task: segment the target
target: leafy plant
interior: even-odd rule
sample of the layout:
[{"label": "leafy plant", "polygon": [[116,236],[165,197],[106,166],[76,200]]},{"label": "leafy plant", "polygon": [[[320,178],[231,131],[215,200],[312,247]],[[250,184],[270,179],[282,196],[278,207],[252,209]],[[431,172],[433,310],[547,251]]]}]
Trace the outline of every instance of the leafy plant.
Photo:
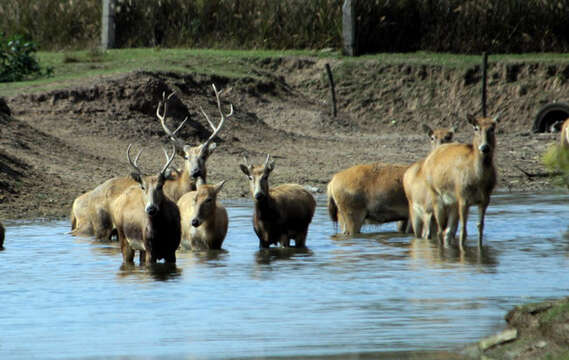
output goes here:
[{"label": "leafy plant", "polygon": [[16,35],[11,38],[6,38],[4,34],[0,32],[0,82],[7,82],[20,81],[32,76],[50,75],[52,71],[50,68],[43,71],[33,54],[36,50],[36,44],[32,42],[26,41],[20,36]]}]

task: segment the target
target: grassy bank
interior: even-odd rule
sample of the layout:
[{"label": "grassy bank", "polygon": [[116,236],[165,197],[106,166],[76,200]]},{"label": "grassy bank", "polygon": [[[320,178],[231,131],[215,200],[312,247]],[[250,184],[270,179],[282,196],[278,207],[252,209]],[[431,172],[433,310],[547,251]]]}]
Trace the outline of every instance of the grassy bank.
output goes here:
[{"label": "grassy bank", "polygon": [[[330,59],[330,61],[339,61],[335,71],[338,76],[349,74],[350,70],[362,63],[370,61],[388,65],[429,65],[453,68],[467,68],[480,65],[481,61],[480,56],[422,52],[367,55],[355,58],[343,57],[337,52],[322,52],[306,50],[289,50],[285,51],[263,50],[248,51],[242,50],[177,49],[140,48],[111,50],[105,52],[89,50],[80,51],[50,52],[43,51],[36,54],[41,66],[53,67],[53,76],[36,80],[10,83],[0,83],[0,96],[7,96],[19,91],[40,91],[52,89],[80,80],[92,77],[113,75],[135,71],[159,71],[166,72],[212,74],[231,78],[250,77],[255,78],[255,61],[249,60],[295,56]],[[512,54],[492,55],[489,60],[490,66],[494,63],[544,63],[561,64],[569,61],[569,54],[540,54]]]}]

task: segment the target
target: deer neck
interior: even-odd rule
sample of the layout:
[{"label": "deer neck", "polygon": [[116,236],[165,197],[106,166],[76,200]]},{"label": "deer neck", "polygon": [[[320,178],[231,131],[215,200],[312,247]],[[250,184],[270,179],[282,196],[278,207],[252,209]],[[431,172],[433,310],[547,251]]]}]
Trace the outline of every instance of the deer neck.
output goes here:
[{"label": "deer neck", "polygon": [[255,211],[258,217],[264,220],[270,220],[274,218],[276,213],[276,209],[275,202],[274,198],[268,192],[266,197],[260,200],[255,198]]},{"label": "deer neck", "polygon": [[479,172],[483,172],[487,169],[493,167],[493,160],[495,145],[495,141],[489,141],[490,150],[486,153],[482,153],[479,148],[481,144],[480,139],[475,139],[473,142],[473,148],[475,161],[475,165]]}]

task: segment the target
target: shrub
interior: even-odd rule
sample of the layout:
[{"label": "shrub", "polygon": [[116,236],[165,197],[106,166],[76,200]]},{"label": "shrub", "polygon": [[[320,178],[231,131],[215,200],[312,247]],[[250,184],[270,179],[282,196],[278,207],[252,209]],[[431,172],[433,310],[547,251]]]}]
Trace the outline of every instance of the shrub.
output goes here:
[{"label": "shrub", "polygon": [[14,36],[11,38],[6,38],[4,34],[0,32],[0,82],[5,82],[20,81],[32,76],[47,74],[51,73],[51,69],[47,69],[44,73],[33,54],[36,50],[36,45],[32,42],[24,41],[21,36]]}]

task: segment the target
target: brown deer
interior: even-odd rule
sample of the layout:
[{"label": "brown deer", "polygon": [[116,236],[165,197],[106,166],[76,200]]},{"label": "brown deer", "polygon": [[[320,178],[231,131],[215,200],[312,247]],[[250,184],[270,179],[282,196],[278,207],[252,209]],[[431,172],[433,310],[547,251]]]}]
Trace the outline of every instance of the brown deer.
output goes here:
[{"label": "brown deer", "polygon": [[137,164],[141,149],[133,162],[130,156],[131,144],[127,150],[127,159],[134,171],[130,175],[139,184],[130,187],[121,194],[111,205],[111,211],[113,222],[116,227],[124,263],[132,264],[136,249],[140,252],[140,263],[152,264],[163,258],[168,263],[175,263],[176,259],[175,253],[180,243],[181,238],[180,215],[177,204],[165,196],[163,187],[166,180],[166,171],[175,156],[175,148],[170,156],[164,150],[167,161],[161,171],[156,176],[144,176]]},{"label": "brown deer", "polygon": [[184,248],[200,250],[221,249],[222,244],[226,235],[228,228],[228,219],[227,212],[221,203],[217,201],[217,196],[226,181],[223,181],[215,185],[199,184],[197,191],[193,191],[185,194],[178,200],[177,204],[180,211],[182,236],[181,245]]},{"label": "brown deer", "polygon": [[560,144],[563,149],[569,149],[569,119],[566,119],[563,123],[560,134]]},{"label": "brown deer", "polygon": [[249,165],[246,157],[244,164],[240,164],[240,168],[249,180],[250,190],[254,200],[254,214],[253,221],[254,229],[259,239],[261,248],[267,248],[272,244],[279,244],[283,247],[290,247],[290,239],[295,240],[295,247],[300,248],[305,247],[308,228],[314,214],[316,203],[312,195],[299,184],[283,184],[269,189],[269,176],[274,168],[274,162],[270,160],[270,155],[267,155],[264,165]]},{"label": "brown deer", "polygon": [[[423,159],[411,165],[404,174],[403,179],[403,186],[408,201],[409,213],[409,219],[414,233],[416,237],[430,238],[432,233],[436,225],[433,218],[433,214],[431,193],[425,190],[427,186],[422,168],[425,159]],[[442,128],[433,130],[427,125],[423,123],[423,129],[429,137],[431,144],[431,150],[433,150],[442,144],[451,142],[455,132],[455,126],[448,128]]]},{"label": "brown deer", "polygon": [[5,235],[5,230],[3,225],[0,221],[0,250],[2,250],[5,248],[3,247]]},{"label": "brown deer", "polygon": [[[185,123],[186,119],[173,132],[166,126],[165,121],[167,110],[167,102],[175,93],[171,93],[167,98],[163,93],[163,99],[158,105],[156,114],[164,130],[176,148],[176,153],[184,158],[185,166],[181,172],[171,171],[166,177],[165,193],[172,201],[177,201],[184,193],[195,190],[198,179],[205,183],[207,174],[206,165],[206,160],[216,147],[216,144],[212,142],[221,130],[225,120],[233,115],[233,106],[231,105],[229,114],[225,115],[221,110],[220,97],[221,91],[218,92],[212,83],[221,116],[221,122],[215,127],[205,112],[201,110],[213,132],[204,143],[193,146],[185,143],[175,135]],[[124,190],[137,183],[130,177],[116,177],[106,181],[92,190],[79,196],[73,203],[71,214],[71,234],[81,236],[93,236],[100,240],[110,240],[114,228],[111,220],[109,206]],[[160,114],[160,107],[163,107],[163,114]]]},{"label": "brown deer", "polygon": [[457,224],[457,214],[461,224],[460,239],[460,247],[464,244],[467,234],[467,222],[469,207],[477,204],[479,209],[478,238],[478,246],[482,245],[485,212],[490,201],[490,196],[496,184],[497,174],[493,159],[496,144],[495,131],[498,118],[477,118],[469,114],[467,118],[474,128],[474,133],[472,144],[443,144],[429,154],[422,167],[424,172],[428,190],[432,192],[434,213],[438,228],[438,234],[447,244],[455,235]]}]

